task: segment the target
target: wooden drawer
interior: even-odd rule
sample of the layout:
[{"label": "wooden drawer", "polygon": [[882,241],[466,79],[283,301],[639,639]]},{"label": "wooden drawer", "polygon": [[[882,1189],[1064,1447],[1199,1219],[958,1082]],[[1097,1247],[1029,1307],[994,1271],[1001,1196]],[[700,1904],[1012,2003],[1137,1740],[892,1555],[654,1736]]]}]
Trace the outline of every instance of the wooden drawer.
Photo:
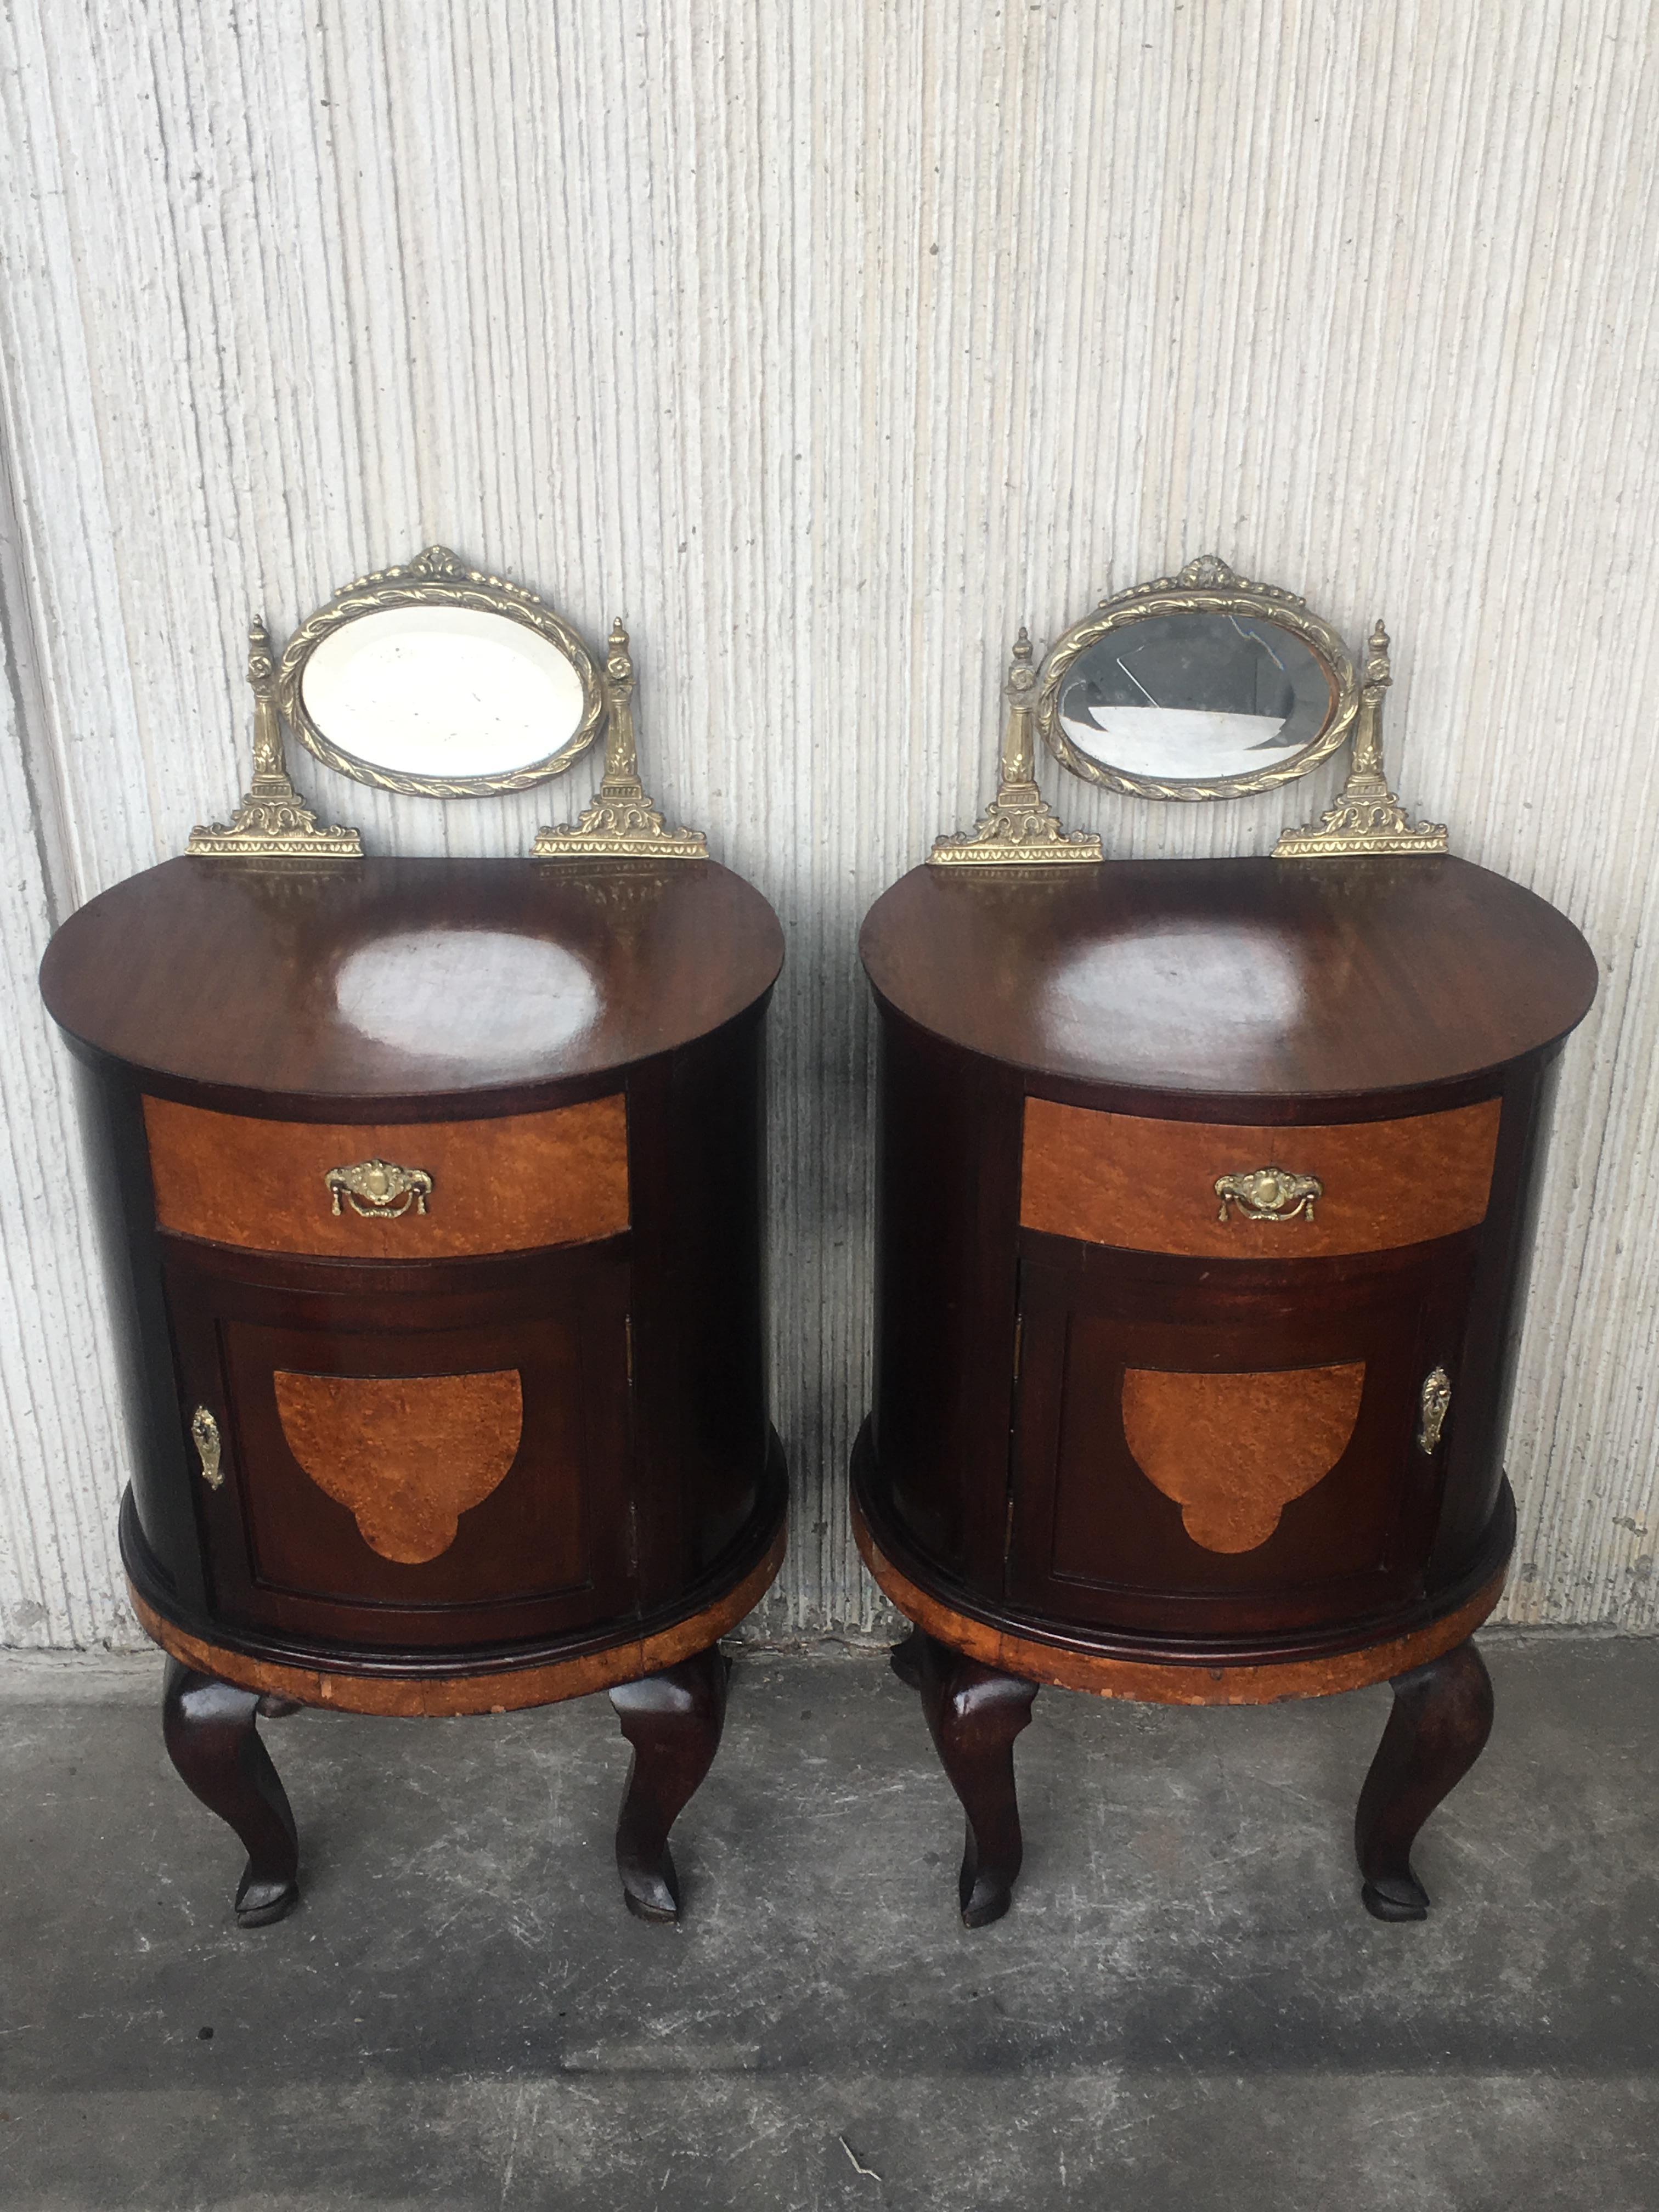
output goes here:
[{"label": "wooden drawer", "polygon": [[[431,1260],[558,1246],[609,1237],[629,1227],[626,1101],[618,1094],[538,1114],[474,1121],[398,1125],[283,1122],[223,1114],[146,1097],[144,1106],[158,1224],[162,1229],[223,1244],[275,1252],[367,1260]],[[331,1172],[372,1163],[389,1164],[422,1178],[417,1188],[396,1199],[400,1213],[365,1214]]]},{"label": "wooden drawer", "polygon": [[[1501,1111],[1498,1100],[1399,1121],[1292,1127],[1168,1121],[1091,1110],[1030,1097],[1025,1101],[1020,1219],[1024,1227],[1065,1237],[1127,1249],[1182,1255],[1277,1260],[1365,1253],[1423,1243],[1475,1226],[1486,1215]],[[1223,1211],[1216,1181],[1269,1167],[1317,1180],[1321,1193],[1292,1218],[1254,1219],[1231,1197]]]}]

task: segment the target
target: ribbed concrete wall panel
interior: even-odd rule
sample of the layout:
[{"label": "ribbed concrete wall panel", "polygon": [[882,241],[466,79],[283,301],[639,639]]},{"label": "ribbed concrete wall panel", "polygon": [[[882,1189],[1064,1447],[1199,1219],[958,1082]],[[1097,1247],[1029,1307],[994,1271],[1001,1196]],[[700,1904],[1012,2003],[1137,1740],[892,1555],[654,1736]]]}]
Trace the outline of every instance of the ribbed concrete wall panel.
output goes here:
[{"label": "ribbed concrete wall panel", "polygon": [[[52,920],[232,806],[246,775],[246,623],[258,611],[280,635],[338,583],[437,539],[543,590],[596,641],[619,611],[635,636],[646,769],[660,798],[775,901],[790,940],[774,1033],[775,1379],[798,1497],[793,1551],[768,1619],[779,1628],[877,1624],[845,1525],[843,1466],[868,1390],[871,1033],[853,943],[868,902],[988,796],[1001,664],[1020,621],[1044,641],[1103,593],[1207,550],[1304,593],[1357,641],[1380,611],[1397,640],[1388,757],[1400,790],[1468,856],[1525,880],[1580,921],[1604,963],[1601,999],[1567,1056],[1509,1454],[1523,1516],[1512,1618],[1655,1626],[1656,1411],[1648,1380],[1659,1272],[1650,1219],[1659,1109],[1655,980],[1656,424],[1659,34],[1638,0],[1355,0],[810,5],[798,0],[381,0],[309,9],[293,0],[15,0],[0,23],[0,419],[9,489],[3,896],[7,1138],[0,1231],[13,1297],[0,1326],[0,1641],[74,1644],[125,1632],[110,1528],[124,1463],[58,1048],[37,1011],[32,971]],[[511,802],[392,802],[301,764],[312,798],[384,850],[513,853],[585,799],[592,769]],[[1067,782],[1057,803],[1121,854],[1257,851],[1328,799],[1334,774],[1231,808],[1137,805]]]}]

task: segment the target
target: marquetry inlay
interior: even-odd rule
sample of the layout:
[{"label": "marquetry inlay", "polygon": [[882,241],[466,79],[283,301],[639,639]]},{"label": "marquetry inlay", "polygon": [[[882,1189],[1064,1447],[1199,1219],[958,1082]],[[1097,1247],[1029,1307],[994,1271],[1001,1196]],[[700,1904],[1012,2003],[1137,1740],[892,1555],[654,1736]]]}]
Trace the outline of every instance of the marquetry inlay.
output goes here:
[{"label": "marquetry inlay", "polygon": [[1183,1526],[1194,1542],[1213,1553],[1235,1553],[1253,1550],[1272,1537],[1287,1503],[1310,1491],[1332,1470],[1347,1446],[1359,1411],[1365,1368],[1359,1364],[1259,1373],[1184,1373],[1130,1369],[1125,1372],[1122,1397],[1123,1427],[1130,1451],[1152,1483],[1182,1506]]},{"label": "marquetry inlay", "polygon": [[524,1419],[520,1374],[508,1370],[478,1374],[403,1377],[354,1377],[276,1372],[273,1378],[283,1432],[296,1462],[315,1484],[352,1513],[365,1542],[381,1556],[404,1565],[418,1565],[439,1557],[455,1540],[460,1515],[486,1499],[505,1478],[518,1451]]}]

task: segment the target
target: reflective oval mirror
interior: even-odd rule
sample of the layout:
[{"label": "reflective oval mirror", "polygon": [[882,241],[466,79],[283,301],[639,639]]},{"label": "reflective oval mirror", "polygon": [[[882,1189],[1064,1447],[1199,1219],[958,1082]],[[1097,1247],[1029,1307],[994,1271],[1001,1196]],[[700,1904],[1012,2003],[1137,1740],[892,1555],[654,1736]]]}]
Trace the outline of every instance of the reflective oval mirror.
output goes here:
[{"label": "reflective oval mirror", "polygon": [[283,709],[307,748],[340,772],[389,790],[443,797],[484,794],[526,787],[562,770],[594,736],[603,706],[595,670],[574,631],[532,593],[466,568],[440,547],[414,562],[358,580],[301,626],[284,653],[279,681]]},{"label": "reflective oval mirror", "polygon": [[1304,773],[1334,750],[1352,723],[1357,699],[1352,668],[1339,636],[1289,594],[1249,583],[1212,558],[1175,577],[1127,592],[1066,633],[1049,654],[1039,695],[1038,725],[1055,757],[1085,779],[1136,795],[1181,799],[1224,798],[1261,790]]}]

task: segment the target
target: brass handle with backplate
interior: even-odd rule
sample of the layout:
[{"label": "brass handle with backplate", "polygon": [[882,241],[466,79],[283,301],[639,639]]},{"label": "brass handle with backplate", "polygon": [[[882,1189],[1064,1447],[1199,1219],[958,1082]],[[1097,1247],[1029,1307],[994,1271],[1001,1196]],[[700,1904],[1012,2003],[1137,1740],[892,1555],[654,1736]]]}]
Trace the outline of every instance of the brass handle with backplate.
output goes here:
[{"label": "brass handle with backplate", "polygon": [[341,1215],[343,1196],[356,1214],[366,1218],[399,1218],[412,1208],[424,1215],[434,1186],[433,1176],[425,1170],[406,1168],[377,1158],[330,1169],[323,1178],[332,1199],[331,1213]]},{"label": "brass handle with backplate", "polygon": [[222,1486],[224,1479],[222,1466],[222,1442],[220,1431],[214,1415],[205,1406],[198,1405],[191,1420],[191,1435],[198,1455],[202,1477],[215,1491]]},{"label": "brass handle with backplate", "polygon": [[1214,1180],[1213,1189],[1220,1202],[1218,1218],[1223,1223],[1230,1220],[1229,1205],[1237,1205],[1242,1216],[1251,1220],[1283,1222],[1302,1218],[1311,1223],[1314,1218],[1314,1202],[1324,1195],[1323,1185],[1318,1178],[1267,1165],[1258,1169],[1221,1175]]}]

